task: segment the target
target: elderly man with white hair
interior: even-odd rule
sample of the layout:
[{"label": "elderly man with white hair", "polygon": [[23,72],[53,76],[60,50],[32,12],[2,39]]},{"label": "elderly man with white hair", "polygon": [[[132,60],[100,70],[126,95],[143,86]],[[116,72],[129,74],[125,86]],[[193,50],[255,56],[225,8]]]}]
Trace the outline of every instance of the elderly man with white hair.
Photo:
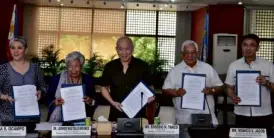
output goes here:
[{"label": "elderly man with white hair", "polygon": [[[217,73],[212,66],[204,62],[198,60],[198,47],[197,43],[191,40],[186,40],[182,45],[181,49],[181,53],[182,61],[177,65],[171,69],[166,78],[163,87],[163,94],[168,96],[173,97],[173,103],[176,109],[176,120],[177,124],[186,124],[191,125],[191,114],[211,114],[212,120],[212,125],[217,125],[218,123],[216,116],[214,112],[214,95],[220,92],[223,84],[219,77]],[[201,110],[187,109],[181,108],[181,99],[188,91],[182,88],[182,73],[206,74],[206,87],[201,92],[205,94],[205,99],[206,97],[205,104],[205,109]]]}]

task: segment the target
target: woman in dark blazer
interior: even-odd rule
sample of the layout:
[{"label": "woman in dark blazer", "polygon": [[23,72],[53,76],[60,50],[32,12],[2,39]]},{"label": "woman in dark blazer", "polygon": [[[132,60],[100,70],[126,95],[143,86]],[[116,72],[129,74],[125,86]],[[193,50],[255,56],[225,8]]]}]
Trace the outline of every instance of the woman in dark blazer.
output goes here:
[{"label": "woman in dark blazer", "polygon": [[60,122],[62,121],[61,110],[61,106],[64,102],[64,99],[62,99],[60,93],[60,89],[62,84],[67,84],[84,85],[85,90],[85,95],[83,99],[85,103],[87,116],[92,118],[95,108],[95,90],[94,83],[95,83],[92,77],[91,77],[86,74],[82,73],[82,69],[85,59],[83,55],[79,52],[75,51],[67,55],[66,59],[66,63],[67,69],[62,71],[61,74],[52,77],[50,81],[49,86],[47,93],[46,98],[49,108],[48,114],[47,121],[52,122]]}]

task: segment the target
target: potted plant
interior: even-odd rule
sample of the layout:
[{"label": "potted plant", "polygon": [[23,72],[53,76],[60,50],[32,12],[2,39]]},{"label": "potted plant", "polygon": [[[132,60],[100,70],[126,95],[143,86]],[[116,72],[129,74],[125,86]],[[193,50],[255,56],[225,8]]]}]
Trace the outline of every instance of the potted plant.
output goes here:
[{"label": "potted plant", "polygon": [[48,46],[43,49],[42,50],[42,59],[41,59],[43,64],[41,64],[41,68],[44,70],[45,76],[53,76],[60,72],[61,71],[65,68],[65,59],[59,60],[60,49],[54,50],[54,46],[53,45],[49,45],[51,46]]}]

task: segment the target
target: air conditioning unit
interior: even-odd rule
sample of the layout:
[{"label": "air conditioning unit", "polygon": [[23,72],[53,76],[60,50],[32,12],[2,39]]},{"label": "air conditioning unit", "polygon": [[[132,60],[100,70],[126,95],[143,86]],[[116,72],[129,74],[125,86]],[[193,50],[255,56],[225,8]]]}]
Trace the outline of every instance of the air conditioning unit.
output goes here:
[{"label": "air conditioning unit", "polygon": [[217,33],[219,34],[214,34],[213,39],[213,66],[218,73],[219,74],[223,74],[227,73],[228,68],[230,63],[231,63],[236,60],[237,60],[237,34],[233,34]]}]

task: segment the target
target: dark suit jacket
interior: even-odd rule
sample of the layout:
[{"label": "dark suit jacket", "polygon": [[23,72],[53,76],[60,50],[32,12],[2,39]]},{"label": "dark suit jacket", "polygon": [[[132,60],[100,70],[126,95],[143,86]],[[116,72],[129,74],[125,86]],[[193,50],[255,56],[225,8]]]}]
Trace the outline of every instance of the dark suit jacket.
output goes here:
[{"label": "dark suit jacket", "polygon": [[[50,116],[56,107],[51,104],[55,99],[55,96],[56,90],[58,86],[60,78],[60,74],[57,75],[52,77],[51,78],[49,82],[49,86],[46,95],[46,100],[49,107],[48,115],[47,120],[48,121]],[[95,85],[94,79],[86,74],[82,73],[82,84],[85,84],[85,95],[91,97],[89,98],[95,99],[95,90],[94,83]],[[96,107],[96,105],[92,106],[86,105],[86,110],[87,116],[92,118],[93,116],[94,111]]]}]

